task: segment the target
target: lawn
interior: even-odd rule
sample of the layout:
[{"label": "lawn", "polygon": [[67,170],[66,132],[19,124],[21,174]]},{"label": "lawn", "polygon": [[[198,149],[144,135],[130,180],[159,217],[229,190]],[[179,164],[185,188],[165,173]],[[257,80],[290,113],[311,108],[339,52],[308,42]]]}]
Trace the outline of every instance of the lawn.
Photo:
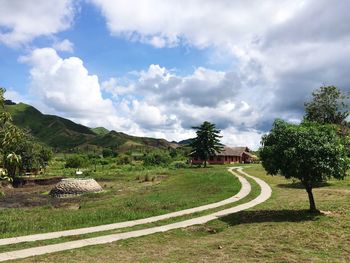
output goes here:
[{"label": "lawn", "polygon": [[[0,208],[0,238],[36,233],[40,233],[84,227],[131,220],[153,216],[202,205],[222,200],[231,196],[238,192],[240,188],[238,180],[222,167],[214,167],[206,169],[198,168],[184,168],[180,169],[160,168],[151,168],[145,169],[131,167],[105,168],[105,173],[99,170],[96,177],[106,192],[97,194],[88,194],[83,196],[59,200],[50,198],[47,194],[47,187],[35,187],[36,191],[29,196],[25,196],[25,200],[21,203],[22,207],[18,208]],[[11,191],[22,191],[19,188],[5,191],[8,196]]]},{"label": "lawn", "polygon": [[[249,173],[263,179],[270,184],[273,190],[273,195],[268,201],[253,208],[203,225],[117,242],[106,245],[94,246],[21,260],[21,262],[117,262],[242,262],[350,262],[350,176],[343,181],[331,181],[327,184],[314,190],[317,205],[319,209],[325,211],[326,215],[311,215],[306,211],[308,204],[306,192],[297,185],[278,176],[267,176],[259,164],[245,169]],[[206,172],[211,173],[210,168]]]}]

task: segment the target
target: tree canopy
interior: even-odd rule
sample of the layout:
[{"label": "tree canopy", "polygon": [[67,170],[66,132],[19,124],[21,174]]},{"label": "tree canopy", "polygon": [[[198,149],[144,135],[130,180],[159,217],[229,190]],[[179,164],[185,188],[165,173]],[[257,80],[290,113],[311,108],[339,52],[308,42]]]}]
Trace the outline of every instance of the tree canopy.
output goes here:
[{"label": "tree canopy", "polygon": [[331,177],[338,179],[343,179],[350,167],[349,159],[347,156],[347,151],[344,145],[344,140],[349,140],[346,138],[340,138],[337,134],[334,125],[322,125],[317,123],[305,122],[299,125],[290,124],[281,120],[276,120],[270,133],[262,137],[262,147],[260,150],[260,156],[262,161],[262,165],[269,174],[274,175],[280,174],[288,178],[294,178],[299,179],[304,186],[308,194],[311,212],[317,211],[313,196],[312,189],[317,183],[325,181]]},{"label": "tree canopy", "polygon": [[345,120],[349,115],[348,106],[348,95],[344,94],[341,90],[334,86],[323,86],[316,90],[312,94],[312,100],[305,103],[305,120],[310,121],[316,122],[322,124],[343,124]]},{"label": "tree canopy", "polygon": [[192,148],[192,155],[198,157],[204,161],[204,167],[206,167],[207,161],[210,157],[221,151],[223,147],[220,141],[221,136],[219,135],[221,130],[216,129],[215,124],[205,121],[199,126],[191,127],[197,130],[196,133],[197,137],[192,140],[190,144]]}]

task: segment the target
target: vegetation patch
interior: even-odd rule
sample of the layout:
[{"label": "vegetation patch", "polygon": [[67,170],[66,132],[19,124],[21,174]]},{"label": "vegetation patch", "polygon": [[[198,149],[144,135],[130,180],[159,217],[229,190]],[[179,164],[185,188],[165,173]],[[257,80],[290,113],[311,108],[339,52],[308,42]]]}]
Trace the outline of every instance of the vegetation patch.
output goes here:
[{"label": "vegetation patch", "polygon": [[[107,183],[101,183],[101,187],[107,186],[108,192],[96,195],[84,195],[62,200],[55,199],[41,193],[48,190],[49,186],[26,187],[19,189],[6,189],[8,198],[0,201],[0,206],[5,206],[11,199],[13,208],[3,210],[0,219],[0,236],[4,237],[69,229],[125,221],[153,216],[206,204],[222,200],[231,196],[238,192],[241,186],[238,180],[220,166],[210,169],[196,168],[176,169],[161,168],[156,167],[146,172],[161,178],[166,174],[167,180],[159,180],[157,184],[140,184],[134,177],[147,175],[143,170],[136,172],[132,170],[108,174],[105,178],[111,180]],[[80,209],[69,209],[77,204],[79,203]],[[22,204],[16,208],[16,204]]]}]

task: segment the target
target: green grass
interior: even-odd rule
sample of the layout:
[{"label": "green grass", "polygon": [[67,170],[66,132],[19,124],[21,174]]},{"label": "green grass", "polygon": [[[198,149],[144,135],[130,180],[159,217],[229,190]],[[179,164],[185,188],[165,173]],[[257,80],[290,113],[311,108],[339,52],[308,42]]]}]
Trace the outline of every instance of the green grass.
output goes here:
[{"label": "green grass", "polygon": [[[139,225],[132,227],[111,230],[74,236],[65,237],[53,239],[39,241],[19,243],[17,244],[2,246],[0,246],[0,253],[12,251],[22,249],[53,244],[56,244],[69,241],[90,238],[100,236],[113,234],[131,231],[169,224],[185,220],[210,214],[220,210],[226,209],[235,206],[248,202],[252,200],[257,197],[260,193],[260,189],[253,179],[246,179],[250,182],[251,186],[251,190],[250,194],[246,197],[232,204],[225,205],[217,208],[211,209],[204,211],[182,216],[167,219],[151,223]],[[210,228],[210,231],[220,231],[220,228]]]},{"label": "green grass", "polygon": [[280,176],[267,176],[259,164],[245,170],[261,178],[270,184],[273,190],[273,195],[268,201],[253,208],[204,225],[196,226],[143,237],[125,240],[103,245],[94,246],[25,259],[21,262],[116,262],[257,262],[350,262],[350,176],[342,181],[330,181],[328,185],[314,189],[317,207],[321,210],[328,211],[328,215],[311,215],[307,212],[308,204],[306,192]]},{"label": "green grass", "polygon": [[[0,217],[0,237],[6,237],[62,230],[117,222],[149,217],[218,201],[230,197],[240,190],[240,185],[237,179],[220,166],[206,169],[192,168],[172,170],[165,168],[156,168],[148,170],[134,171],[126,171],[108,175],[107,181],[101,183],[107,192],[99,194],[91,194],[67,200],[79,205],[80,209],[75,210],[69,209],[70,205],[55,209],[55,202],[42,207],[2,209]],[[140,182],[136,179],[148,175],[155,178],[153,182]]]}]

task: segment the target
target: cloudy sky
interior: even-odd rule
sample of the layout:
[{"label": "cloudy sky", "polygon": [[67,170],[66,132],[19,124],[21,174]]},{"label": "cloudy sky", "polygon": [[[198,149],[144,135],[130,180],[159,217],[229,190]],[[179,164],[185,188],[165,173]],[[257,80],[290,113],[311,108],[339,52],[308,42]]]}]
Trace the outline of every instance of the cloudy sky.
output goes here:
[{"label": "cloudy sky", "polygon": [[25,102],[35,106],[43,112],[62,116],[91,127],[101,126],[130,134],[178,140],[192,137],[194,133],[191,127],[207,120],[213,122],[222,130],[223,142],[230,146],[245,145],[257,148],[262,134],[269,130],[274,118],[282,118],[291,122],[298,122],[303,114],[303,102],[309,98],[311,91],[323,85],[336,85],[344,91],[350,91],[350,0],[216,0],[85,0],[76,1],[64,0],[0,0],[0,85],[8,90],[6,96],[17,102]]}]

